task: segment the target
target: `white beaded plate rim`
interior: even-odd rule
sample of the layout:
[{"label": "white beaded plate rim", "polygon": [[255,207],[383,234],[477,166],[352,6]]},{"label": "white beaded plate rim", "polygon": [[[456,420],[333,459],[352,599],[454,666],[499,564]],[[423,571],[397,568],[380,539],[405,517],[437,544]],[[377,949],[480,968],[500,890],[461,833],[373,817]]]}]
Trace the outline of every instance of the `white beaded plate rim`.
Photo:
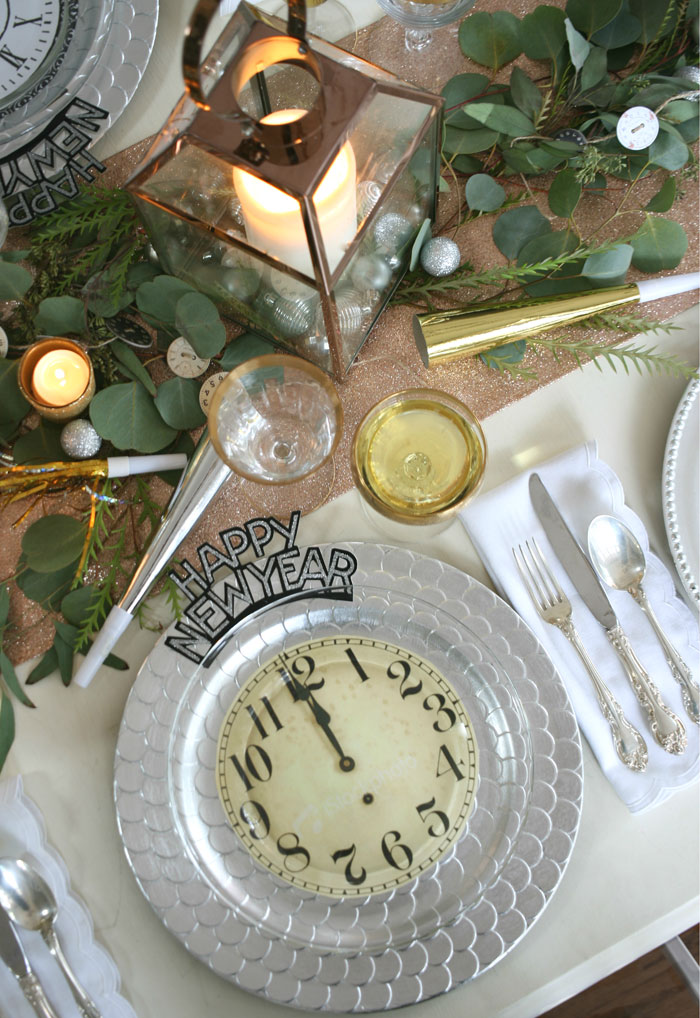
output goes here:
[{"label": "white beaded plate rim", "polygon": [[168,767],[169,726],[189,677],[162,639],[142,665],[127,702],[117,742],[114,789],[118,825],[129,865],[146,899],[164,924],[193,955],[240,988],[274,1002],[313,1011],[366,1012],[402,1007],[445,993],[492,967],[523,937],[542,914],[560,882],[572,852],[580,820],[583,784],[581,743],[575,716],[563,685],[547,655],[525,623],[492,591],[453,567],[403,548],[347,543],[358,561],[355,583],[408,593],[470,625],[510,678],[529,726],[533,760],[530,805],[505,866],[477,903],[448,926],[409,943],[377,952],[345,955],[308,945],[296,946],[236,916],[196,866],[180,831],[169,796]]},{"label": "white beaded plate rim", "polygon": [[[149,62],[155,40],[160,0],[114,0],[113,7],[109,5],[97,35],[79,73],[55,100],[23,121],[20,127],[4,128],[0,117],[0,158],[7,159],[14,152],[30,147],[33,140],[40,137],[46,125],[73,101],[79,98],[106,111],[108,115],[96,128],[90,144],[98,140],[123,112],[140,82]],[[80,32],[80,16],[76,28]]]},{"label": "white beaded plate rim", "polygon": [[697,452],[700,380],[695,378],[688,385],[674,414],[665,449],[663,473],[663,514],[670,549],[677,571],[687,595],[695,605],[700,605],[700,578],[698,574],[700,551],[698,532],[698,514],[700,484]]}]

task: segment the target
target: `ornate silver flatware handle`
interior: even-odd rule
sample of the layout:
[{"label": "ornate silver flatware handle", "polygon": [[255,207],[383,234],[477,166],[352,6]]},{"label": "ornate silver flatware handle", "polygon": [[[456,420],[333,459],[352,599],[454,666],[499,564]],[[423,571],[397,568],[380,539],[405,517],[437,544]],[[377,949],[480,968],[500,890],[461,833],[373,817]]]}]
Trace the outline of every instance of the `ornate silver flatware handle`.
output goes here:
[{"label": "ornate silver flatware handle", "polygon": [[17,980],[24,995],[27,1000],[33,1008],[38,1018],[59,1018],[49,1001],[41,985],[36,977],[33,973],[29,973],[23,976],[17,976]]},{"label": "ornate silver flatware handle", "polygon": [[677,715],[668,708],[634,652],[620,624],[605,631],[623,666],[631,685],[640,704],[647,714],[651,730],[657,743],[667,752],[677,755],[685,750],[687,743],[687,736],[683,725]]},{"label": "ornate silver flatware handle", "polygon": [[648,758],[647,746],[641,734],[626,718],[620,705],[601,677],[580,639],[573,623],[568,619],[555,623],[568,639],[580,657],[592,681],[600,709],[609,725],[617,753],[622,763],[633,771],[642,772],[646,769]]},{"label": "ornate silver flatware handle", "polygon": [[681,695],[686,713],[695,724],[700,724],[700,689],[693,679],[690,669],[671,643],[662,628],[643,589],[639,586],[630,591],[646,615],[653,629],[662,648],[668,664],[674,678],[681,688]]},{"label": "ornate silver flatware handle", "polygon": [[102,1018],[100,1011],[84,989],[77,978],[63,952],[60,943],[53,927],[42,928],[42,935],[51,953],[55,958],[63,972],[69,985],[74,998],[80,1009],[84,1018]]}]

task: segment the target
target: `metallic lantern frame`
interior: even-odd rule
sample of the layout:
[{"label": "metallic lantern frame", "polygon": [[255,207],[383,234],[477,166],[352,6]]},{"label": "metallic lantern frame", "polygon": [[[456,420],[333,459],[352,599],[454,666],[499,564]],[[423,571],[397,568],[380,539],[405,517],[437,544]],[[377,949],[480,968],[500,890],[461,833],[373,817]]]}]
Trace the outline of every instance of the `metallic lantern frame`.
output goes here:
[{"label": "metallic lantern frame", "polygon": [[[128,184],[165,271],[188,277],[173,261],[162,234],[173,216],[187,237],[217,245],[227,253],[229,267],[238,257],[287,279],[290,290],[302,287],[318,296],[318,319],[323,336],[316,348],[259,316],[245,299],[221,300],[224,312],[245,326],[265,334],[339,378],[344,375],[409,264],[412,244],[423,220],[435,216],[439,164],[438,143],[442,98],[403,82],[387,72],[322,40],[304,38],[304,4],[290,3],[289,25],[242,2],[201,65],[202,40],[220,0],[200,0],[187,29],[183,57],[186,92]],[[298,201],[313,272],[312,277],[255,245],[241,231],[187,206],[181,195],[169,196],[155,181],[171,161],[194,150],[224,169],[242,169]],[[329,263],[314,195],[335,157],[362,120],[376,99],[393,103],[390,127],[401,144],[377,201],[363,216],[352,239],[335,267]],[[408,234],[387,261],[386,281],[367,309],[352,346],[344,339],[342,302],[338,301],[341,280],[347,280],[368,246],[395,188],[421,147],[426,150],[419,206]],[[280,64],[301,68],[315,81],[318,92],[305,117],[281,125],[261,122],[270,105],[262,70]],[[261,116],[247,111],[238,103],[244,88],[254,89]],[[403,110],[410,137],[400,139]],[[195,275],[189,280],[200,288]]]}]

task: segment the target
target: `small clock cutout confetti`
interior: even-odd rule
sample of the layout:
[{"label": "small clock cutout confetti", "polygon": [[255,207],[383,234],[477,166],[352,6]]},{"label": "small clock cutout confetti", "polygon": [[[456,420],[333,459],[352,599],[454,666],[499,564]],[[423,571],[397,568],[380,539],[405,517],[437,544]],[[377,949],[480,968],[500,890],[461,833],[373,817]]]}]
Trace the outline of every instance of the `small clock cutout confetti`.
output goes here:
[{"label": "small clock cutout confetti", "polygon": [[659,130],[659,121],[653,110],[643,106],[639,106],[628,109],[620,116],[616,130],[617,137],[621,145],[630,150],[637,151],[649,147],[657,137]]},{"label": "small clock cutout confetti", "polygon": [[168,366],[178,376],[184,378],[196,378],[203,374],[208,368],[210,363],[209,359],[203,359],[198,356],[189,342],[183,337],[179,337],[172,342],[168,348],[166,357]]},{"label": "small clock cutout confetti", "polygon": [[203,384],[200,390],[199,397],[200,406],[203,412],[207,414],[215,392],[220,384],[227,376],[228,372],[223,371],[210,376]]}]

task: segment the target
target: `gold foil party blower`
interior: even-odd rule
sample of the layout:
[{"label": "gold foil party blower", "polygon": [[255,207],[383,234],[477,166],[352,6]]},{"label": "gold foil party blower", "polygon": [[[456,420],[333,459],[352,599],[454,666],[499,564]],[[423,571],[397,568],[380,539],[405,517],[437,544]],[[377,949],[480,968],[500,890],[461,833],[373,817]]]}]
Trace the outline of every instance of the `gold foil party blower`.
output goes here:
[{"label": "gold foil party blower", "polygon": [[455,309],[415,315],[413,320],[414,336],[421,358],[427,367],[460,357],[477,355],[497,346],[559,327],[563,327],[612,309],[659,299],[700,288],[700,272],[658,278],[583,292],[526,299],[505,303],[486,302]]}]

